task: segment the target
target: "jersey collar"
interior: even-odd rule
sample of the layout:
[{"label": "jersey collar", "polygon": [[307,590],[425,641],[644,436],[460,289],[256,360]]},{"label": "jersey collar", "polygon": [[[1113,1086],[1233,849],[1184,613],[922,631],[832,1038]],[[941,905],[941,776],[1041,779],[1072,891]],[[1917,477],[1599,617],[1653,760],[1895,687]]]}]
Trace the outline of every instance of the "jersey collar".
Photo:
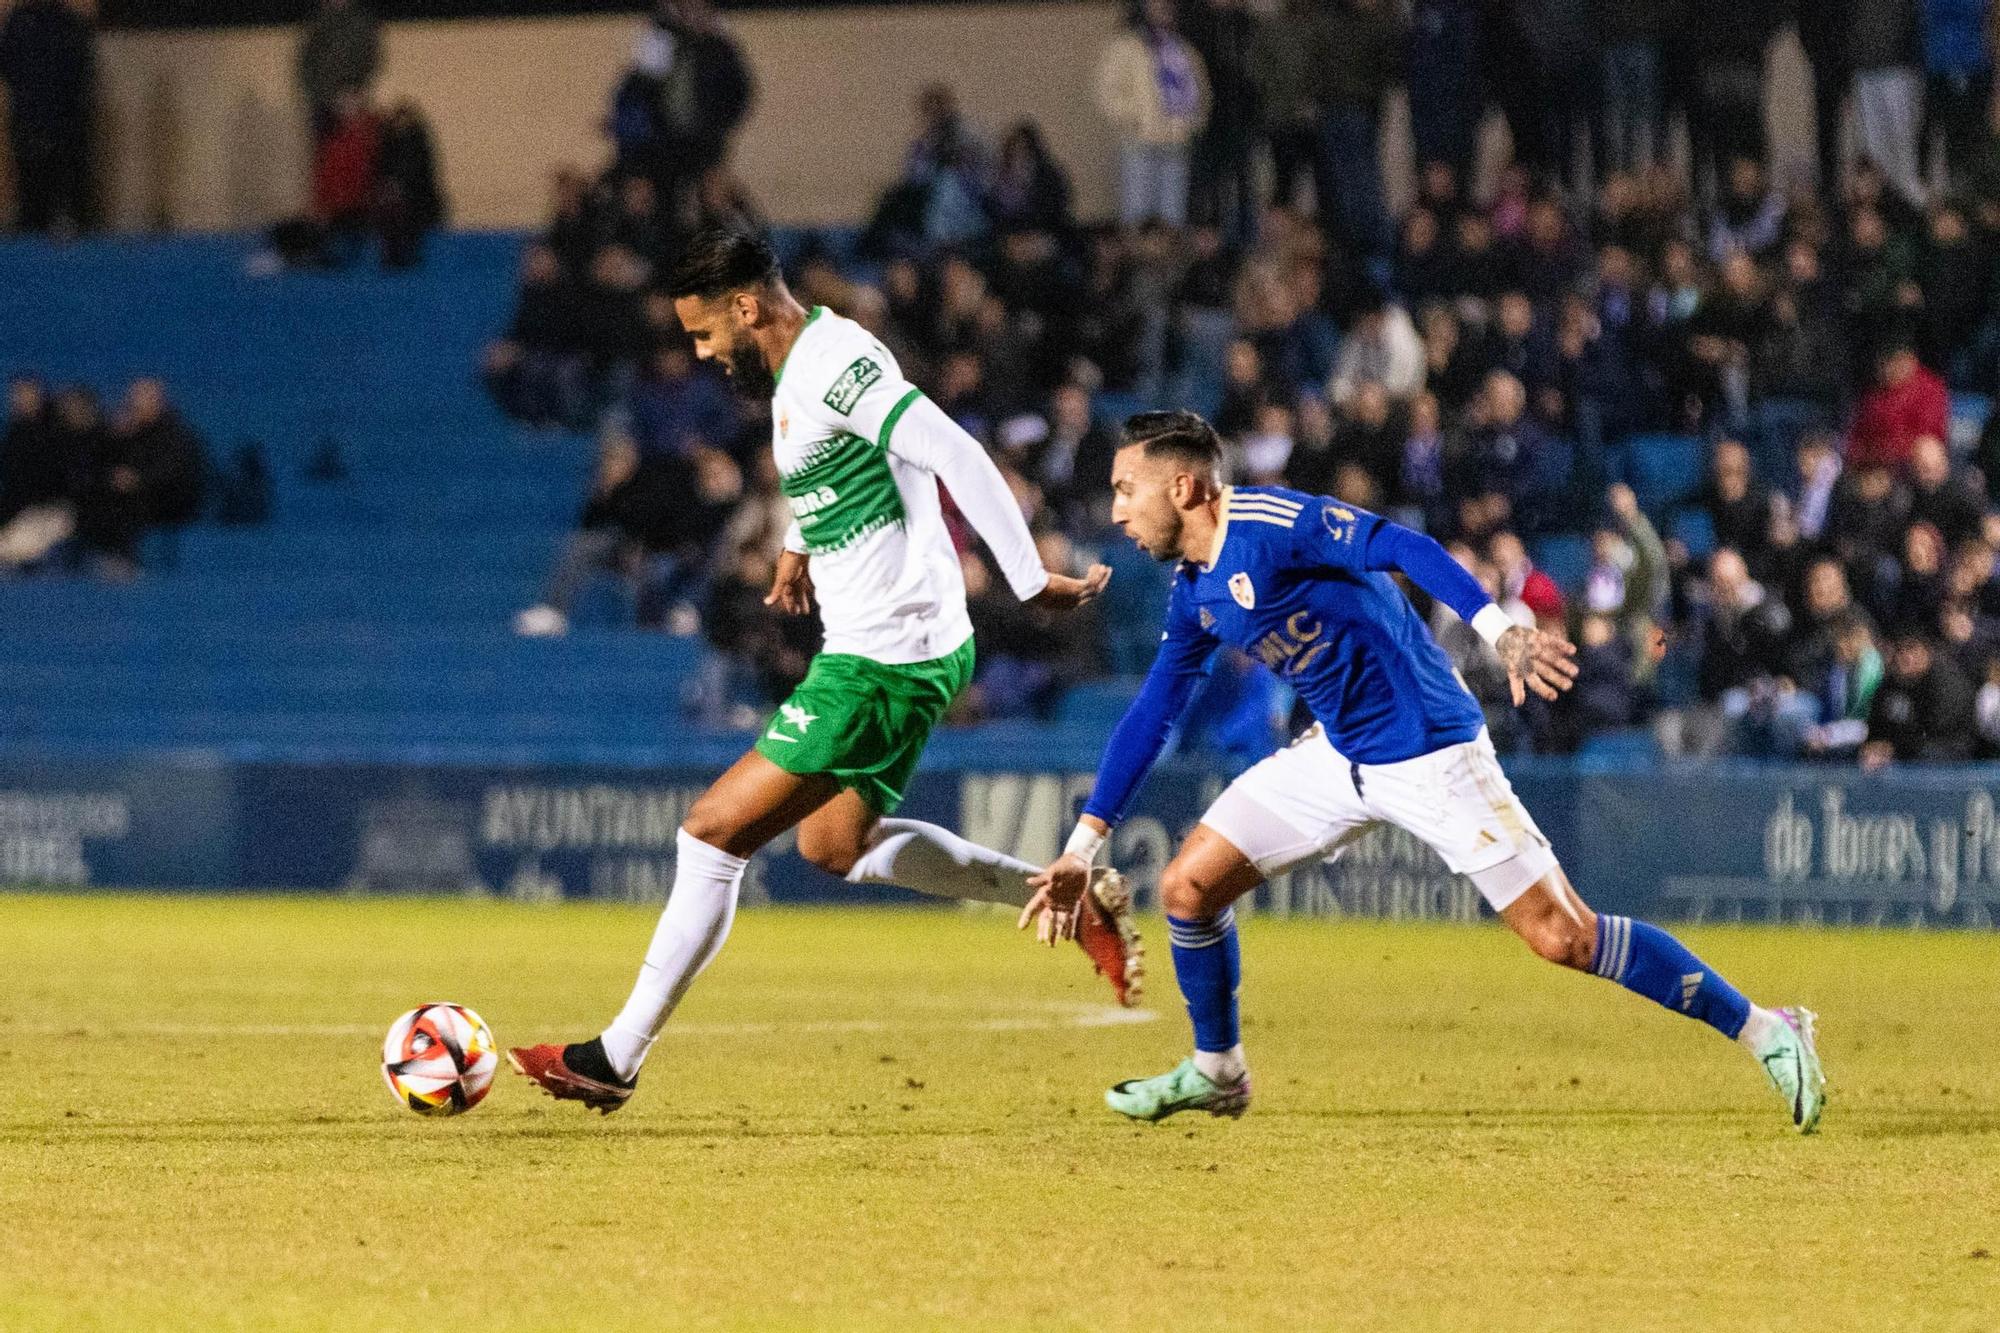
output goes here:
[{"label": "jersey collar", "polygon": [[824,312],[824,307],[816,305],[811,308],[798,336],[774,374],[773,388],[781,383],[783,373],[792,356],[796,351],[799,342],[803,340],[806,331]]}]

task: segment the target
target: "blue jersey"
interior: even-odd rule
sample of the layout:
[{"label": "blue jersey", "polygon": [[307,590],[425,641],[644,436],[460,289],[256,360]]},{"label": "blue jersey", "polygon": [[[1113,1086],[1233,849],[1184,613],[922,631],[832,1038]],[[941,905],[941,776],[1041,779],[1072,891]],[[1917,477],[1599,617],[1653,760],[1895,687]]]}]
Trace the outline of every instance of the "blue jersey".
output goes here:
[{"label": "blue jersey", "polygon": [[1279,488],[1225,488],[1211,565],[1182,562],[1175,575],[1161,647],[1140,697],[1114,733],[1086,812],[1115,824],[1159,750],[1217,646],[1231,643],[1262,662],[1301,696],[1337,752],[1360,764],[1394,763],[1476,738],[1484,724],[1483,713],[1405,595],[1384,570],[1402,569],[1468,619],[1488,601],[1482,589],[1431,539],[1337,500]]}]

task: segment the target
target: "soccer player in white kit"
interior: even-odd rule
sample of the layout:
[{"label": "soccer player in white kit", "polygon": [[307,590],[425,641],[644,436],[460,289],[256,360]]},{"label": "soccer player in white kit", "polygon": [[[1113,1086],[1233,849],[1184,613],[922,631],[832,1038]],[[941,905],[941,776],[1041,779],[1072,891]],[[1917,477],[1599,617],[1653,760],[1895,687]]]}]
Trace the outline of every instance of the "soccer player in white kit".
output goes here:
[{"label": "soccer player in white kit", "polygon": [[[856,883],[896,884],[930,895],[1024,905],[1036,867],[921,821],[893,818],[932,727],[972,677],[974,648],[958,557],[942,518],[940,482],[985,542],[1013,592],[1024,601],[1069,610],[1093,601],[1110,577],[1100,564],[1081,579],[1044,569],[1017,502],[982,447],[904,379],[890,351],[857,323],[794,300],[766,243],[753,236],[716,227],[692,238],[667,286],[700,359],[719,361],[745,393],[770,392],[775,460],[794,516],[766,603],[804,615],[817,597],[826,639],[804,679],[745,755],[694,803],[678,835],[674,886],[630,998],[608,1029],[589,1041],[513,1049],[509,1061],[553,1095],[608,1113],[628,1100],[643,1061],[677,1002],[726,939],[748,857],[778,834],[797,825],[799,852],[814,864]],[[1093,875],[1084,896],[1078,941],[1123,1004],[1140,992],[1143,956],[1121,878],[1109,871]]]},{"label": "soccer player in white kit", "polygon": [[1240,966],[1232,903],[1271,876],[1332,856],[1379,822],[1397,825],[1427,842],[1455,872],[1468,875],[1494,910],[1543,959],[1604,977],[1740,1041],[1761,1064],[1802,1133],[1814,1129],[1826,1096],[1808,1009],[1760,1009],[1664,930],[1630,918],[1594,913],[1577,894],[1498,763],[1479,708],[1388,571],[1398,571],[1480,631],[1507,667],[1517,705],[1526,687],[1551,700],[1574,680],[1573,647],[1558,637],[1515,624],[1433,539],[1337,500],[1279,488],[1222,486],[1220,444],[1210,425],[1190,412],[1155,412],[1132,417],[1113,465],[1114,521],[1147,552],[1176,566],[1161,648],[1141,692],[1110,737],[1093,791],[1065,853],[1037,879],[1038,896],[1021,915],[1051,941],[1068,933],[1094,857],[1125,812],[1218,644],[1236,644],[1296,689],[1317,722],[1291,745],[1245,772],[1213,803],[1160,880],[1176,971],[1195,1031],[1195,1054],[1165,1074],[1120,1083],[1105,1095],[1113,1110],[1148,1121],[1191,1109],[1235,1117],[1248,1108],[1251,1087],[1236,1018]]}]

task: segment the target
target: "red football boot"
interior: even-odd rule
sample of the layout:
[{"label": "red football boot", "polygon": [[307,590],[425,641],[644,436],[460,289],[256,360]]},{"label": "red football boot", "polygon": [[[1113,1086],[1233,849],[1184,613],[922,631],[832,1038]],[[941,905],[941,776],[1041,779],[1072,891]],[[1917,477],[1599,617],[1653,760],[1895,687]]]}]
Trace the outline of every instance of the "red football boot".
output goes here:
[{"label": "red football boot", "polygon": [[1143,994],[1144,950],[1132,911],[1132,896],[1122,876],[1115,870],[1104,866],[1093,871],[1090,883],[1079,905],[1077,940],[1097,971],[1111,983],[1120,1006],[1133,1007]]},{"label": "red football boot", "polygon": [[588,1042],[562,1046],[552,1044],[509,1049],[508,1062],[519,1073],[536,1082],[555,1099],[581,1101],[586,1107],[607,1115],[623,1106],[633,1093],[636,1081],[622,1083],[610,1068],[597,1038]]}]

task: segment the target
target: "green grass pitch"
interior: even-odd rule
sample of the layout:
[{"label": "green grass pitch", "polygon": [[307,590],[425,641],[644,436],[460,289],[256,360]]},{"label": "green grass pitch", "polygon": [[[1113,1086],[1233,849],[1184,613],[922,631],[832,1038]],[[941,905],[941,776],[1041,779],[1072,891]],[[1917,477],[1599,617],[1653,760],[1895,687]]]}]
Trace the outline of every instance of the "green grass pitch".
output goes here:
[{"label": "green grass pitch", "polygon": [[1078,953],[1041,951],[998,916],[940,911],[749,911],[662,1041],[633,1104],[608,1120],[550,1101],[506,1070],[485,1104],[458,1120],[426,1121],[395,1106],[377,1074],[379,1036],[397,1012],[429,998],[470,1003],[512,1044],[594,1032],[620,1003],[652,927],[652,910],[437,902],[1,896],[0,909],[0,1328],[929,1328],[1483,1330],[1993,1329],[2000,1326],[2000,943],[1990,936],[1697,929],[1689,942],[1758,997],[1816,1006],[1834,1095],[1819,1137],[1799,1139],[1747,1055],[1611,986],[1539,964],[1499,929],[1245,920],[1245,1015],[1259,1100],[1246,1120],[1126,1125],[1101,1107],[1103,1085],[1178,1060],[1187,1039],[1158,922],[1152,927],[1153,1019],[1120,1022]]}]

